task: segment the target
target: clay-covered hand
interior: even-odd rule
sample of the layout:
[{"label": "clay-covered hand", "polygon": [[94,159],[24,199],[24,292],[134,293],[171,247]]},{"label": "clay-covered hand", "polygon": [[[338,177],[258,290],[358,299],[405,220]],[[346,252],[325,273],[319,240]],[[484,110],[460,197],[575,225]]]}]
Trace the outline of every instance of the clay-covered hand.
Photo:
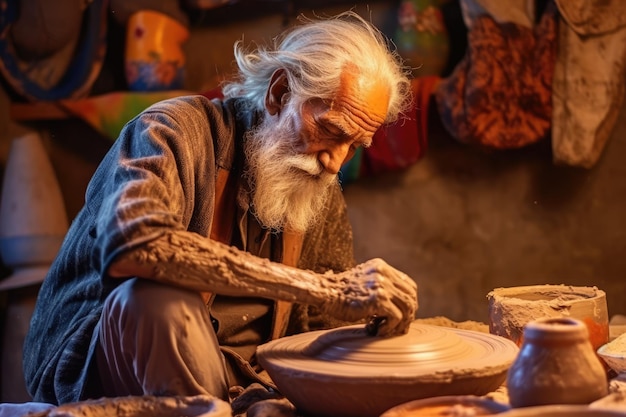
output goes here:
[{"label": "clay-covered hand", "polygon": [[350,270],[336,274],[325,273],[328,285],[332,287],[330,292],[338,297],[329,300],[322,306],[323,310],[337,318],[349,321],[376,318],[376,334],[383,337],[404,334],[408,331],[410,323],[414,320],[418,305],[417,298],[417,284],[413,279],[402,272],[394,268],[378,257],[361,264]]}]

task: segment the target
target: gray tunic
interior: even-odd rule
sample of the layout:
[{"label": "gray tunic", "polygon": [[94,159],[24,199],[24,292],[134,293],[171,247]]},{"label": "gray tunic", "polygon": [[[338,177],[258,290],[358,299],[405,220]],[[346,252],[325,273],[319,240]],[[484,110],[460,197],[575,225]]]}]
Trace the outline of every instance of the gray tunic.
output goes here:
[{"label": "gray tunic", "polygon": [[[29,331],[25,339],[23,356],[25,380],[34,401],[58,404],[83,400],[99,395],[92,367],[96,337],[92,337],[106,297],[120,281],[106,276],[105,271],[117,255],[157,238],[168,230],[184,230],[208,237],[213,219],[216,170],[220,166],[239,176],[243,134],[257,123],[259,115],[251,112],[243,99],[210,100],[202,96],[187,96],[157,103],[129,122],[102,161],[87,188],[84,206],[73,221],[62,246],[41,287]],[[329,269],[340,271],[353,266],[352,235],[341,190],[337,186],[327,207],[325,220],[306,234],[299,267],[321,272]],[[309,307],[295,306],[289,332],[297,332],[340,324],[318,315]],[[229,158],[231,147],[235,147],[235,161]]]}]

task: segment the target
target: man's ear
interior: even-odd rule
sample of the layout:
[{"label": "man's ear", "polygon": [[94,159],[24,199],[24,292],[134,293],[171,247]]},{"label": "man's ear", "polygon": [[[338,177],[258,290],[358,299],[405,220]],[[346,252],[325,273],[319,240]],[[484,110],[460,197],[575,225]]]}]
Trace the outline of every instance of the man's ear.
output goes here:
[{"label": "man's ear", "polygon": [[288,79],[284,69],[277,69],[272,75],[266,94],[265,101],[265,106],[270,115],[274,115],[279,114],[283,106],[283,98],[285,94],[289,92]]}]

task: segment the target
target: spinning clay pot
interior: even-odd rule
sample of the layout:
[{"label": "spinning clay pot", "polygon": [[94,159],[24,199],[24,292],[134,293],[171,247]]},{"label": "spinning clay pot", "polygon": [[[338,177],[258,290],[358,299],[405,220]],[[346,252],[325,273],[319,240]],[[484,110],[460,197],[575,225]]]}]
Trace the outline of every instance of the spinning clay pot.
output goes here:
[{"label": "spinning clay pot", "polygon": [[508,339],[486,333],[414,323],[405,335],[387,338],[370,337],[362,326],[348,326],[326,331],[309,332],[276,340],[260,346],[257,351],[258,361],[267,371],[281,392],[304,414],[317,416],[376,417],[393,407],[412,400],[445,395],[483,395],[495,390],[505,381],[507,371],[518,353],[518,347]]}]

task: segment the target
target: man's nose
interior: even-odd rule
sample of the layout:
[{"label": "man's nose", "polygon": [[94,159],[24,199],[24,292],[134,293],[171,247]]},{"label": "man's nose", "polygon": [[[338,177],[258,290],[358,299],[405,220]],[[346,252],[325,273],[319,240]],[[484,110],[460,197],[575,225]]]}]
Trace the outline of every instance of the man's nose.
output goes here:
[{"label": "man's nose", "polygon": [[318,153],[318,159],[326,171],[333,174],[337,174],[348,156],[350,151],[350,144],[340,144],[328,148],[323,150]]}]

